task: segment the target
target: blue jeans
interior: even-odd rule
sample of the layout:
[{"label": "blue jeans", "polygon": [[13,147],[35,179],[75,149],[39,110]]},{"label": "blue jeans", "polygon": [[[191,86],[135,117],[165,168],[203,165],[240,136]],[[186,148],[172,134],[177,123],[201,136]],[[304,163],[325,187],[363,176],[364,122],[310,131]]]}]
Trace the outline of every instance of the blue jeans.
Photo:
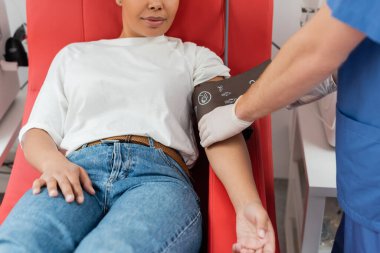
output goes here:
[{"label": "blue jeans", "polygon": [[10,252],[14,253],[23,252],[43,253],[54,252],[139,252],[143,253],[160,252],[199,252],[202,238],[202,220],[199,205],[199,200],[186,174],[180,166],[160,149],[154,148],[152,141],[150,147],[129,143],[120,143],[116,141],[107,142],[94,146],[86,147],[72,153],[68,156],[69,160],[85,169],[91,178],[96,194],[95,196],[85,193],[85,199],[83,204],[67,203],[61,194],[56,198],[49,197],[45,188],[37,195],[32,195],[31,190],[26,193],[15,206],[0,228],[0,252]]}]

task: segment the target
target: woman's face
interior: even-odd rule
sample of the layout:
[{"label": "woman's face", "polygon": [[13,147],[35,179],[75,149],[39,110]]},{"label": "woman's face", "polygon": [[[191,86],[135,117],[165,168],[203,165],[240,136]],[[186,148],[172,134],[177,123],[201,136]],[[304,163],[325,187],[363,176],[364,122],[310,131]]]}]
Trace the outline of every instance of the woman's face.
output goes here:
[{"label": "woman's face", "polygon": [[120,37],[146,37],[159,36],[165,34],[171,26],[176,14],[180,0],[115,0],[122,8],[123,31]]}]

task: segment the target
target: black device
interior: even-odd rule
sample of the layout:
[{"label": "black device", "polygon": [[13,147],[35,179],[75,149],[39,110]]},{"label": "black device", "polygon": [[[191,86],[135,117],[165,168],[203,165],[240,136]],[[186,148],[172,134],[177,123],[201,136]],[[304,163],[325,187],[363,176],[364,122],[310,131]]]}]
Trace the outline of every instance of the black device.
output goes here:
[{"label": "black device", "polygon": [[193,107],[198,121],[206,114],[211,111],[217,107],[231,104],[235,103],[235,102],[240,95],[244,94],[247,89],[258,79],[261,74],[271,62],[271,60],[267,60],[247,71],[233,77],[219,81],[210,81],[197,85],[194,90],[192,97]]},{"label": "black device", "polygon": [[[249,70],[231,78],[219,81],[210,81],[197,85],[194,90],[192,97],[194,111],[198,122],[203,116],[217,107],[235,103],[235,102],[240,95],[244,94],[247,89],[255,82],[270,63],[271,59],[269,59],[254,67]],[[253,129],[251,126],[242,131],[245,140],[248,140],[253,133]]]},{"label": "black device", "polygon": [[4,56],[6,61],[11,62],[17,62],[19,67],[20,66],[28,66],[28,59],[27,54],[23,45],[22,42],[26,37],[26,34],[24,25],[21,25],[16,31],[13,37],[8,38],[5,45],[5,54]]}]

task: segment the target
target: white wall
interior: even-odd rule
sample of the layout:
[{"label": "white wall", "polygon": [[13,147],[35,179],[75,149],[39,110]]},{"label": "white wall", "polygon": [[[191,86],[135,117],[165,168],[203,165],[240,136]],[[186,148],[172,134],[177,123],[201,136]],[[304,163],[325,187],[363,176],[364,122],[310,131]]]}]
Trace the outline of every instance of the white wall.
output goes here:
[{"label": "white wall", "polygon": [[[289,158],[290,153],[289,144],[289,125],[291,112],[286,109],[282,109],[273,113],[272,114],[272,138],[274,166],[274,174],[275,178],[287,178],[288,174]],[[274,0],[273,40],[280,47],[286,42],[288,38],[298,30],[300,26],[301,8],[301,0]],[[278,51],[275,47],[272,47],[272,59],[274,58]]]},{"label": "white wall", "polygon": [[[301,9],[303,7],[315,9],[322,4],[325,0],[274,0],[273,36],[273,40],[280,48],[287,41],[290,36],[300,29],[300,24],[302,12]],[[291,112],[286,109],[282,109],[273,113],[272,114],[272,132],[273,138],[272,142],[273,146],[274,172],[275,178],[287,178],[288,174],[289,158],[290,154],[289,143],[289,133]],[[278,52],[278,51],[275,47],[272,47],[272,60]],[[302,16],[302,20],[306,20],[311,17],[305,19],[306,15]]]},{"label": "white wall", "polygon": [[4,0],[6,7],[9,21],[10,31],[12,36],[18,27],[24,23],[26,23],[26,0]]},{"label": "white wall", "polygon": [[[26,23],[26,0],[3,0],[7,12],[8,20],[10,31],[10,36],[13,36],[16,29],[20,27],[22,24]],[[28,79],[28,68],[26,67],[20,67],[18,73],[19,77],[20,85],[22,85],[26,83]],[[22,41],[22,43],[27,53],[28,51],[27,42],[26,40]]]}]

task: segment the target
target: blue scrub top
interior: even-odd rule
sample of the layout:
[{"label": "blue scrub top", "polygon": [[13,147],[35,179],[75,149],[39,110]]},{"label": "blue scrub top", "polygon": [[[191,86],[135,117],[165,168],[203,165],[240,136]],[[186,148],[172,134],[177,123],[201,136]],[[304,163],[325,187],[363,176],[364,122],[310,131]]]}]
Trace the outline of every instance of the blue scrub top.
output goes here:
[{"label": "blue scrub top", "polygon": [[337,111],[336,153],[337,159],[337,182],[338,200],[345,213],[357,222],[373,230],[380,232],[380,0],[328,0],[328,4],[334,17],[354,28],[364,33],[367,37],[354,50],[340,68],[339,73]]}]

